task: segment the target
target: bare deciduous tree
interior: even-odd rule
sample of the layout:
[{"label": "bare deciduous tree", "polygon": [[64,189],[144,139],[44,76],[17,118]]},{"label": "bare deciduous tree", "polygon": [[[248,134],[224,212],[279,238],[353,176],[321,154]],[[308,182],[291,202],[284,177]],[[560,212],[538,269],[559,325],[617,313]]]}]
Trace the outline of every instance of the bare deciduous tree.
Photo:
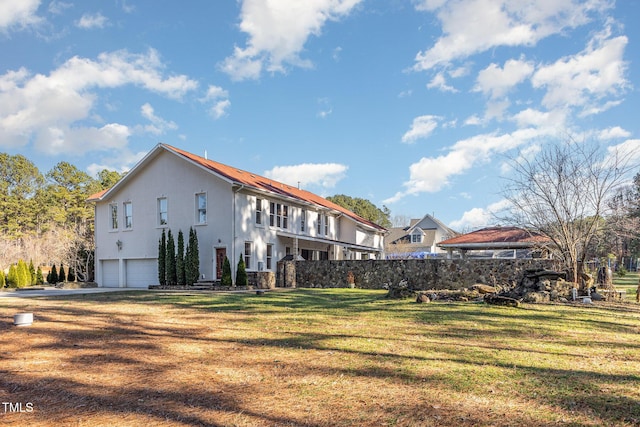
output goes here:
[{"label": "bare deciduous tree", "polygon": [[609,198],[614,196],[618,187],[630,178],[630,173],[634,166],[635,152],[610,148],[606,149],[594,143],[583,143],[570,139],[555,143],[544,148],[532,159],[522,157],[509,161],[513,171],[502,193],[510,204],[502,219],[507,222],[548,236],[553,244],[551,249],[562,261],[576,283],[581,276],[587,248],[602,226],[602,218],[608,216]]}]

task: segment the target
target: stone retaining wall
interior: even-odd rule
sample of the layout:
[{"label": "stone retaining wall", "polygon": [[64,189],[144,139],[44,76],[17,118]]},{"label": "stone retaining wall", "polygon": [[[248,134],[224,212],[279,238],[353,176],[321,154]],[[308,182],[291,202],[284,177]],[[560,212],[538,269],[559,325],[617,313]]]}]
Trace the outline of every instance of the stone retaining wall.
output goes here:
[{"label": "stone retaining wall", "polygon": [[404,279],[414,289],[456,289],[467,288],[478,283],[494,286],[500,289],[510,289],[519,284],[526,270],[539,269],[553,270],[559,268],[559,264],[554,260],[538,259],[471,259],[463,260],[429,259],[419,260],[373,260],[351,261],[282,261],[278,263],[277,285],[281,287],[325,288],[336,287],[350,287],[349,281],[352,276],[356,288],[381,289],[388,284],[395,284]]}]

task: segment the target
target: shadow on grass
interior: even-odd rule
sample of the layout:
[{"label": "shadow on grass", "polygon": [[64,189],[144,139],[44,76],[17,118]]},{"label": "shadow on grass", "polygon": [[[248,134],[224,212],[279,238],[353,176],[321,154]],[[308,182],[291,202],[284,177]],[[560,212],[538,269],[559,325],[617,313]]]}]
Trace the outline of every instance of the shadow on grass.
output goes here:
[{"label": "shadow on grass", "polygon": [[[594,319],[592,315],[604,313],[586,309],[558,312],[543,308],[509,309],[457,303],[423,305],[383,299],[384,293],[354,290],[298,290],[289,292],[273,292],[263,296],[248,294],[219,294],[187,295],[147,292],[98,294],[54,298],[64,304],[47,309],[48,314],[37,314],[36,319],[42,323],[64,322],[68,329],[60,330],[37,326],[29,328],[29,334],[52,338],[52,342],[41,344],[40,349],[77,349],[81,354],[71,354],[66,361],[72,365],[94,366],[98,369],[108,369],[113,365],[126,365],[159,377],[172,369],[172,363],[157,363],[149,367],[147,361],[126,356],[108,354],[111,348],[128,348],[163,354],[164,350],[154,342],[155,337],[167,336],[185,340],[236,344],[252,348],[328,351],[357,356],[360,361],[356,367],[326,368],[327,375],[345,375],[361,378],[380,378],[400,383],[435,384],[460,392],[477,392],[477,383],[457,376],[480,373],[489,367],[501,369],[504,375],[515,371],[519,380],[526,381],[528,390],[539,389],[539,393],[530,399],[545,405],[554,405],[568,412],[576,411],[609,423],[632,423],[640,421],[640,400],[606,391],[609,385],[631,386],[640,383],[640,375],[637,368],[628,374],[609,374],[591,370],[546,368],[501,360],[498,354],[480,361],[472,352],[482,348],[556,355],[546,350],[524,349],[515,345],[478,345],[465,342],[470,337],[481,339],[503,334],[514,341],[526,339],[536,325],[548,335],[561,336],[562,332],[548,326],[561,322],[589,330],[602,330],[610,333],[633,334],[634,323],[617,324],[614,320]],[[0,370],[0,390],[11,390],[12,397],[29,401],[36,392],[45,402],[48,396],[57,396],[53,406],[60,410],[72,410],[80,401],[87,414],[103,411],[119,414],[145,414],[153,418],[197,425],[216,425],[208,418],[179,410],[188,407],[204,412],[214,410],[229,413],[241,412],[250,418],[275,424],[297,425],[298,420],[253,413],[243,404],[241,394],[228,393],[213,396],[194,389],[183,392],[147,388],[142,385],[118,391],[104,384],[90,387],[72,379],[52,377],[34,378],[27,372]],[[207,316],[233,312],[262,316],[278,315],[277,321],[294,320],[306,313],[325,313],[328,324],[338,318],[363,316],[370,321],[391,317],[401,320],[406,327],[419,330],[421,323],[438,326],[425,341],[415,340],[421,345],[438,347],[439,355],[401,354],[388,349],[379,351],[335,345],[335,341],[362,340],[410,341],[411,332],[398,336],[381,336],[359,329],[318,332],[270,331],[265,337],[247,338],[203,336],[195,329],[170,323],[146,324],[139,315],[117,317],[100,309],[101,305],[119,303],[164,305],[194,310]],[[435,362],[453,362],[462,369],[453,373],[437,372],[427,377],[402,368],[407,361],[425,365]],[[623,347],[629,344],[600,341],[601,346]],[[302,365],[297,375],[304,376],[312,370]],[[246,330],[256,325],[238,318]],[[75,326],[72,319],[87,319],[85,324]],[[397,364],[397,369],[377,363],[381,361]],[[10,322],[0,322],[0,329],[10,329]],[[93,305],[74,306],[73,301],[83,301]],[[0,309],[19,307],[4,302]],[[60,320],[60,316],[68,316],[71,320]],[[102,352],[87,354],[83,350]]]}]

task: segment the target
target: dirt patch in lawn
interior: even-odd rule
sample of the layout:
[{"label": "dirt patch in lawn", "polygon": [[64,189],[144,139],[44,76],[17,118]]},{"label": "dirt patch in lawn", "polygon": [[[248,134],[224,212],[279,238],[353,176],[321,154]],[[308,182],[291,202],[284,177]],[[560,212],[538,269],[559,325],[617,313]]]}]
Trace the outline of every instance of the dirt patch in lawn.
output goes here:
[{"label": "dirt patch in lawn", "polygon": [[[0,424],[7,425],[153,426],[174,425],[244,426],[505,425],[552,425],[572,422],[579,425],[632,424],[634,412],[618,415],[597,413],[599,407],[589,405],[586,398],[602,399],[602,387],[611,387],[612,405],[638,404],[637,396],[629,395],[625,383],[636,381],[638,372],[619,374],[617,366],[598,373],[600,382],[591,384],[583,375],[574,376],[572,385],[588,389],[584,399],[570,390],[572,397],[536,395],[571,374],[566,360],[550,360],[564,352],[564,341],[554,349],[528,344],[536,336],[520,337],[520,332],[510,332],[513,342],[506,344],[492,342],[492,330],[482,326],[500,309],[468,309],[459,304],[422,306],[408,301],[385,301],[381,292],[319,291],[258,295],[188,295],[153,293],[104,294],[50,299],[8,299],[0,302],[0,401],[12,403],[0,408]],[[593,364],[605,357],[604,350],[592,353],[573,346],[571,357]],[[12,324],[12,315],[23,310],[35,313],[33,326],[17,327]],[[635,353],[621,352],[625,366],[637,366],[639,341],[635,341]],[[477,329],[453,321],[447,326],[443,307]],[[510,315],[536,316],[534,311],[504,311]],[[546,360],[541,366],[528,366],[531,356]],[[627,320],[621,322],[639,333],[638,324]],[[555,340],[543,329],[538,330],[543,339]]]}]

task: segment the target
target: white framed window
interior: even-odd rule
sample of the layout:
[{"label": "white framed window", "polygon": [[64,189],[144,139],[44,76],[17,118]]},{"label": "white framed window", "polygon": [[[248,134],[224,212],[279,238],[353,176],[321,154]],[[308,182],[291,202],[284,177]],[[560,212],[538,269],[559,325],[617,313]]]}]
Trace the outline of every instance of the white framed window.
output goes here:
[{"label": "white framed window", "polygon": [[198,193],[195,195],[196,209],[196,220],[197,224],[207,224],[207,193]]},{"label": "white framed window", "polygon": [[411,243],[421,243],[422,241],[422,233],[418,232],[414,232],[411,236]]},{"label": "white framed window", "polygon": [[133,214],[132,209],[132,203],[130,202],[124,202],[123,204],[124,218],[124,228],[127,229],[132,229],[132,218]]},{"label": "white framed window", "polygon": [[258,226],[263,224],[263,199],[259,198],[256,198],[255,220],[255,222]]},{"label": "white framed window", "polygon": [[167,199],[166,197],[162,197],[157,199],[158,222],[158,225],[163,226],[168,224],[168,204]]},{"label": "white framed window", "polygon": [[245,267],[247,270],[251,268],[252,248],[252,242],[250,242],[246,241],[244,247],[244,255]]},{"label": "white framed window", "polygon": [[272,269],[273,249],[273,244],[267,244],[266,249],[266,267],[267,271]]},{"label": "white framed window", "polygon": [[327,215],[318,213],[318,217],[317,222],[317,227],[316,227],[318,236],[319,235],[328,235],[329,225],[329,220]]},{"label": "white framed window", "polygon": [[271,202],[270,204],[269,221],[269,225],[273,227],[288,229],[288,219],[289,207],[283,204]]},{"label": "white framed window", "polygon": [[114,203],[109,205],[110,209],[110,220],[111,218],[110,225],[110,229],[113,230],[117,230],[118,228],[118,208],[117,204]]},{"label": "white framed window", "polygon": [[306,232],[307,214],[306,208],[301,210],[300,225],[300,231],[302,232]]}]

